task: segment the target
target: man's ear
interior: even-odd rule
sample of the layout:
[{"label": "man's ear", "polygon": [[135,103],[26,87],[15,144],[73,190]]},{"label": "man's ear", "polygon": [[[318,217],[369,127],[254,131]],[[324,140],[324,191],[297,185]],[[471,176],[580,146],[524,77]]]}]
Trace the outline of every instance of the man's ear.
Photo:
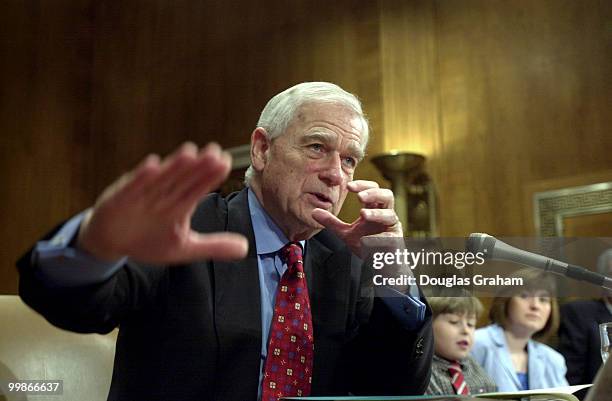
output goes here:
[{"label": "man's ear", "polygon": [[251,162],[253,167],[257,172],[261,172],[266,164],[271,143],[267,133],[265,129],[261,127],[257,127],[252,133],[251,138]]}]

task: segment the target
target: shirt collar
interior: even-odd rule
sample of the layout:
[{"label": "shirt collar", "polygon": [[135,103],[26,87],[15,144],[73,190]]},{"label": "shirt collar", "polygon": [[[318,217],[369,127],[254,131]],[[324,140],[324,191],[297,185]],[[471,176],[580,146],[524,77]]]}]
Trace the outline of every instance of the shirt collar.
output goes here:
[{"label": "shirt collar", "polygon": [[[289,242],[284,234],[263,208],[251,188],[248,188],[248,201],[250,213],[255,239],[256,250],[258,255],[274,253],[278,251]],[[305,246],[305,241],[300,241],[303,250]]]}]

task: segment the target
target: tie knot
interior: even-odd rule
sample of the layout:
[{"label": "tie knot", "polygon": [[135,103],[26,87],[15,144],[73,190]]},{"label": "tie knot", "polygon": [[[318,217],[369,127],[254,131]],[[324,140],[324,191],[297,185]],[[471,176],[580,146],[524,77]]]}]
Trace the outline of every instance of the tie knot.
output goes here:
[{"label": "tie knot", "polygon": [[454,372],[461,372],[462,370],[460,363],[455,361],[456,362],[451,363],[450,367],[449,365],[449,370],[453,371]]},{"label": "tie knot", "polygon": [[[287,264],[288,268],[291,268],[299,264],[300,265],[303,263],[302,254],[302,248],[300,243],[294,242],[290,242],[283,247],[281,251],[281,257],[283,261]],[[303,270],[299,265],[299,270]]]}]

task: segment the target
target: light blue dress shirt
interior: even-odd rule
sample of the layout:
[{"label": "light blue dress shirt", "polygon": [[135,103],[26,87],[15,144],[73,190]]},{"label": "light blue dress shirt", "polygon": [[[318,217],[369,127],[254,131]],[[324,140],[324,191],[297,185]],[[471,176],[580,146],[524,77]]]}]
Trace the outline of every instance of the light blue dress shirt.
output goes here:
[{"label": "light blue dress shirt", "polygon": [[125,257],[113,262],[104,262],[96,259],[88,253],[79,249],[70,246],[78,232],[81,223],[87,211],[83,211],[64,224],[51,240],[38,242],[32,254],[36,261],[37,269],[36,273],[48,287],[72,287],[100,283],[107,280],[123,266],[127,259]]}]

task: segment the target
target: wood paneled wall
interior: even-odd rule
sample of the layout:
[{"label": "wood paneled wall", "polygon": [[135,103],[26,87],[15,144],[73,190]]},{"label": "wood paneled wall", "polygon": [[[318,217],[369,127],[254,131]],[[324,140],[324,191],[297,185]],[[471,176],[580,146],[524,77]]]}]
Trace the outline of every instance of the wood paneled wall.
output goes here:
[{"label": "wood paneled wall", "polygon": [[295,1],[290,8],[285,1],[268,2],[266,8],[254,2],[189,2],[147,1],[130,1],[129,6],[122,3],[112,3],[96,7],[96,26],[102,27],[95,35],[93,75],[93,107],[91,133],[97,149],[112,149],[112,152],[95,152],[96,164],[110,163],[103,176],[98,174],[96,186],[100,188],[125,167],[130,166],[148,150],[167,152],[187,138],[202,144],[213,139],[228,147],[247,143],[261,110],[269,98],[279,91],[296,83],[309,80],[330,80],[360,94],[366,103],[378,104],[378,38],[376,12],[360,7],[351,7],[351,1],[327,2]]},{"label": "wood paneled wall", "polygon": [[[305,80],[330,80],[361,96],[373,127],[370,155],[395,148],[421,151],[428,155],[428,168],[438,186],[441,235],[463,235],[474,230],[514,236],[529,233],[531,222],[525,219],[522,205],[524,185],[534,181],[612,168],[610,153],[612,147],[609,73],[612,69],[609,27],[612,5],[605,1],[525,1],[307,0],[254,2],[240,1],[135,0],[124,2],[100,2],[88,0],[62,0],[51,3],[14,0],[6,3],[0,16],[0,156],[2,191],[0,199],[0,240],[4,246],[0,259],[0,293],[16,293],[17,277],[13,264],[18,255],[55,223],[90,205],[100,190],[149,152],[166,153],[188,138],[201,145],[213,139],[228,147],[247,143],[262,107],[275,92]],[[375,169],[365,163],[358,174],[360,178],[381,179]],[[352,218],[358,206],[352,198],[341,216]]]},{"label": "wood paneled wall", "polygon": [[0,19],[0,173],[1,180],[0,205],[0,293],[15,293],[17,286],[17,274],[14,265],[16,259],[36,237],[42,234],[60,219],[69,215],[92,200],[88,160],[91,148],[89,131],[91,106],[90,77],[92,70],[92,16],[89,1],[37,2],[12,1],[3,4]]},{"label": "wood paneled wall", "polygon": [[[381,131],[380,66],[378,3],[354,0],[328,1],[305,0],[256,2],[238,1],[185,1],[139,0],[124,2],[105,2],[67,0],[56,2],[11,1],[0,15],[0,111],[2,193],[0,207],[2,255],[0,259],[0,293],[16,293],[18,280],[13,261],[31,244],[55,224],[91,204],[102,189],[150,152],[167,153],[187,139],[202,145],[214,139],[226,147],[247,144],[260,112],[270,96],[298,82],[320,80],[335,82],[360,96],[376,133]],[[379,177],[372,167],[366,166],[360,175],[366,178]],[[381,152],[380,137],[373,136],[370,151]],[[358,210],[353,198],[345,219]]]},{"label": "wood paneled wall", "polygon": [[612,78],[612,53],[610,31],[612,3],[594,0],[580,1],[539,0],[535,1],[468,0],[464,1],[385,1],[382,8],[381,37],[383,56],[382,72],[385,149],[415,150],[427,154],[429,169],[439,190],[439,216],[440,234],[446,236],[464,236],[471,232],[488,232],[495,235],[519,236],[533,234],[533,221],[528,219],[524,201],[524,191],[535,182],[560,177],[585,175],[612,169]]}]

